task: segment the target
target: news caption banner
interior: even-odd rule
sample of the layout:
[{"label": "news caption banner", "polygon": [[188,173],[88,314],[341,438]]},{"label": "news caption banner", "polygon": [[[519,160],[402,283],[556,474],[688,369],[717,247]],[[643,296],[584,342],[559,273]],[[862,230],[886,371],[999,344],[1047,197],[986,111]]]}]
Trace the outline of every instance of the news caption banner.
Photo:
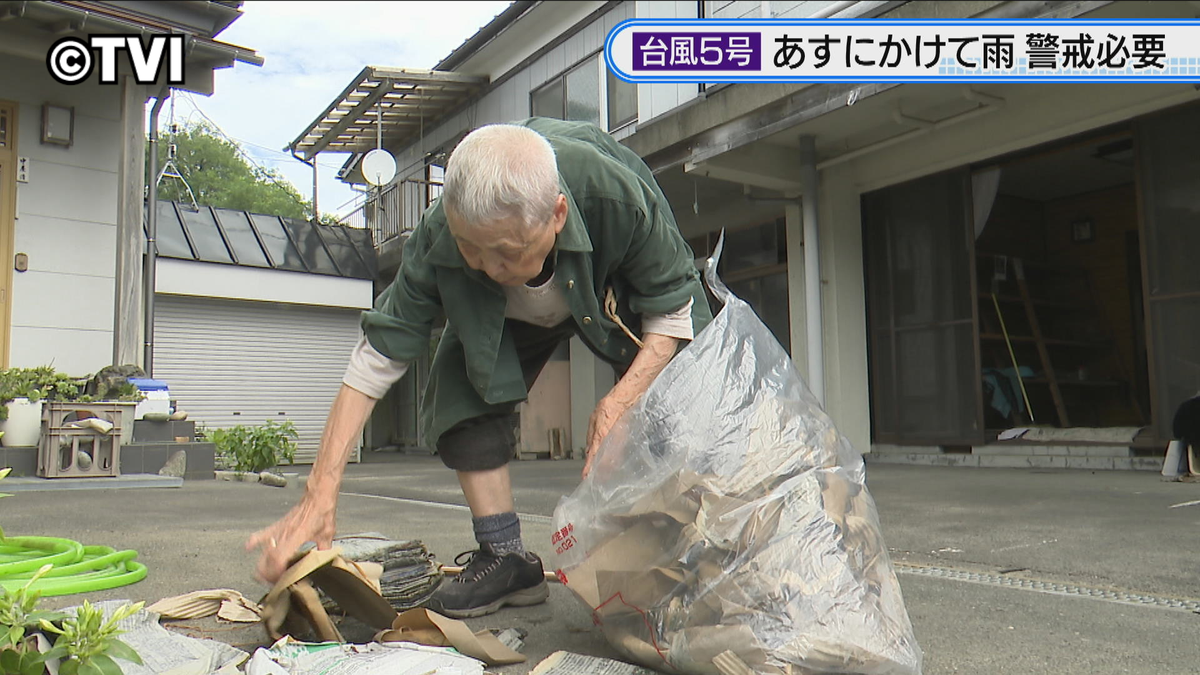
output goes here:
[{"label": "news caption banner", "polygon": [[711,20],[631,19],[616,25],[606,38],[604,54],[608,66],[617,77],[628,82],[718,83],[731,82],[967,82],[1012,81],[1200,82],[1200,20],[943,20],[827,19]]}]

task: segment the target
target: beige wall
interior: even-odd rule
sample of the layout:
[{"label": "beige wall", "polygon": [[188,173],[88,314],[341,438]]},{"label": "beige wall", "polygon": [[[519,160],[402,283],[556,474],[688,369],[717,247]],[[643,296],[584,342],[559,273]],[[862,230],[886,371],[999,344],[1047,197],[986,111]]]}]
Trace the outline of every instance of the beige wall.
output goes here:
[{"label": "beige wall", "polygon": [[[52,364],[59,370],[78,376],[91,374],[112,362],[116,276],[119,181],[122,134],[121,87],[87,82],[69,88],[53,81],[43,63],[0,53],[0,99],[17,103],[16,156],[28,158],[28,181],[16,185],[15,252],[28,255],[28,271],[13,273],[11,292],[11,338],[8,361],[12,367],[31,367]],[[74,107],[74,145],[67,147],[41,143],[42,104],[47,103]]]},{"label": "beige wall", "polygon": [[521,452],[550,452],[549,431],[556,428],[562,429],[564,450],[569,453],[572,444],[571,377],[571,364],[569,360],[547,362],[529,393],[527,401],[518,406],[520,417],[520,434],[519,447]]}]

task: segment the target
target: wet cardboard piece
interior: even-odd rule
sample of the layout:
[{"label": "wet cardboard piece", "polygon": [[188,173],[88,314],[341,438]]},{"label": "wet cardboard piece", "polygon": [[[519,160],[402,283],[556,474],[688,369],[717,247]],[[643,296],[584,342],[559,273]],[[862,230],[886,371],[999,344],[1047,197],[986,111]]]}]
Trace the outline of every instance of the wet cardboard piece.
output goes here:
[{"label": "wet cardboard piece", "polygon": [[428,609],[417,608],[396,616],[390,628],[376,636],[378,642],[415,642],[430,646],[453,647],[463,654],[485,662],[489,665],[505,665],[525,662],[526,657],[504,645],[497,637],[487,630],[474,632],[463,622],[443,616]]},{"label": "wet cardboard piece", "polygon": [[261,602],[263,622],[269,635],[274,641],[307,622],[323,640],[344,641],[322,606],[315,588],[320,588],[347,614],[376,629],[387,628],[397,613],[379,593],[377,580],[372,582],[367,572],[359,564],[343,559],[339,547],[325,550],[311,550],[291,565]]},{"label": "wet cardboard piece", "polygon": [[324,592],[344,612],[378,631],[375,639],[379,642],[409,642],[438,647],[453,647],[463,654],[483,661],[489,665],[502,665],[525,662],[525,656],[507,647],[488,631],[473,633],[466,624],[426,609],[415,609],[399,614],[380,594],[379,576],[382,566],[345,560],[337,547],[329,550],[312,550],[294,562],[261,602],[263,622],[273,641],[304,626],[312,628],[320,639],[342,643],[344,639],[322,605],[317,590]]},{"label": "wet cardboard piece", "polygon": [[664,556],[662,547],[663,535],[653,523],[647,520],[640,520],[620,534],[591,551],[582,563],[566,571],[568,585],[588,606],[595,608],[610,598],[611,592],[605,595],[607,588],[602,588],[598,579],[598,574],[609,573],[639,573],[658,565]]},{"label": "wet cardboard piece", "polygon": [[172,620],[193,619],[216,615],[221,619],[232,622],[256,623],[261,619],[261,607],[244,597],[240,592],[230,589],[206,589],[162,599],[145,608],[149,611],[159,614],[163,619]]},{"label": "wet cardboard piece", "polygon": [[300,580],[291,587],[292,606],[301,613],[314,630],[319,641],[323,641],[343,643],[345,640],[323,607],[318,593],[308,580]]}]

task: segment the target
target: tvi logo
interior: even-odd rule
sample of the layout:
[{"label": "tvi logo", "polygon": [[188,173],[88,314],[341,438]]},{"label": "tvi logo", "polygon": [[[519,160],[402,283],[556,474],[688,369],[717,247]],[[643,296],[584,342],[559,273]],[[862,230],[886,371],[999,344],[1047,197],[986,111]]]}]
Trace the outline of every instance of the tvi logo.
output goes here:
[{"label": "tvi logo", "polygon": [[117,84],[118,52],[125,51],[132,67],[135,81],[139,84],[154,84],[158,79],[165,60],[167,67],[167,83],[176,85],[184,83],[184,35],[159,35],[149,36],[149,46],[145,46],[138,35],[92,35],[86,40],[74,37],[63,38],[54,43],[47,56],[47,64],[51,75],[59,82],[65,84],[76,84],[85,80],[92,74],[95,63],[99,63],[99,81],[103,84]]}]

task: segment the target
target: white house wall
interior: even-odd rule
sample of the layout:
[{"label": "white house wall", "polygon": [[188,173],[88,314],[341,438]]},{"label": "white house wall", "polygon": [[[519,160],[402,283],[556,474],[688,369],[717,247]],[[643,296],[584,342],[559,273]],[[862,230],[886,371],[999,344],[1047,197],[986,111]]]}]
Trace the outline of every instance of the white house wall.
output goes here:
[{"label": "white house wall", "polygon": [[[456,68],[458,72],[486,75],[495,80],[507,73],[534,54],[548,41],[548,37],[564,34],[603,6],[605,2],[587,1],[544,3],[532,12],[528,13],[506,29],[500,37],[482,48]],[[586,41],[594,42],[594,36],[590,36]]]},{"label": "white house wall", "polygon": [[[824,325],[826,407],[834,421],[860,451],[869,449],[870,411],[868,384],[866,318],[860,200],[862,193],[1113,124],[1158,109],[1200,98],[1200,94],[1190,85],[1149,84],[1121,85],[1074,84],[1049,87],[1034,85],[1008,85],[987,90],[1008,100],[1003,110],[825,169],[820,176],[819,207]],[[792,294],[803,294],[803,279],[789,287]]]},{"label": "white house wall", "polygon": [[[650,84],[638,84],[638,119],[640,124],[644,124],[696,98],[699,94],[699,85],[695,83],[652,83]],[[636,18],[698,18],[699,3],[695,2],[664,0],[638,0],[635,4]],[[754,16],[756,16],[760,2],[735,2],[730,5],[754,5]]]},{"label": "white house wall", "polygon": [[370,309],[373,298],[373,284],[371,280],[356,279],[261,268],[217,264],[160,257],[156,263],[156,292],[165,294],[238,300],[274,302],[289,304],[361,309]]},{"label": "white house wall", "polygon": [[[395,149],[400,178],[423,170],[423,156],[454,139],[457,134],[485,124],[507,122],[525,118],[531,115],[530,93],[590,55],[603,49],[604,40],[610,30],[620,22],[633,16],[632,3],[627,2],[616,6],[512,76],[466,109],[437,126],[426,129],[421,140],[407,148]],[[519,44],[510,42],[507,34],[496,41],[503,42],[506,53],[502,54],[497,47],[493,57],[497,71],[486,73],[496,82],[508,72],[499,69],[509,63],[516,64],[536,51],[526,41]],[[545,26],[538,34],[544,42],[549,36],[562,34],[596,8],[599,3],[577,3],[582,6],[567,17],[572,23],[565,23],[566,19],[560,18],[557,24]],[[475,68],[463,68],[464,72],[476,72]],[[520,54],[526,55],[520,59],[514,57]]]},{"label": "white house wall", "polygon": [[[706,17],[723,20],[748,19],[761,18],[763,2],[759,0],[709,0],[704,4],[708,7]],[[774,3],[770,3],[773,15],[775,11]],[[688,3],[695,6],[697,3]],[[663,3],[650,3],[654,4],[665,4]]]},{"label": "white house wall", "polygon": [[[44,63],[0,54],[0,99],[18,102],[17,156],[29,158],[29,182],[17,184],[15,252],[28,254],[29,270],[13,273],[10,362],[13,367],[27,367],[53,363],[60,370],[79,375],[91,373],[111,363],[113,352],[118,174],[121,133],[121,87],[87,83],[64,88],[50,77]],[[75,144],[68,148],[40,143],[42,106],[46,102],[75,108]]]}]

